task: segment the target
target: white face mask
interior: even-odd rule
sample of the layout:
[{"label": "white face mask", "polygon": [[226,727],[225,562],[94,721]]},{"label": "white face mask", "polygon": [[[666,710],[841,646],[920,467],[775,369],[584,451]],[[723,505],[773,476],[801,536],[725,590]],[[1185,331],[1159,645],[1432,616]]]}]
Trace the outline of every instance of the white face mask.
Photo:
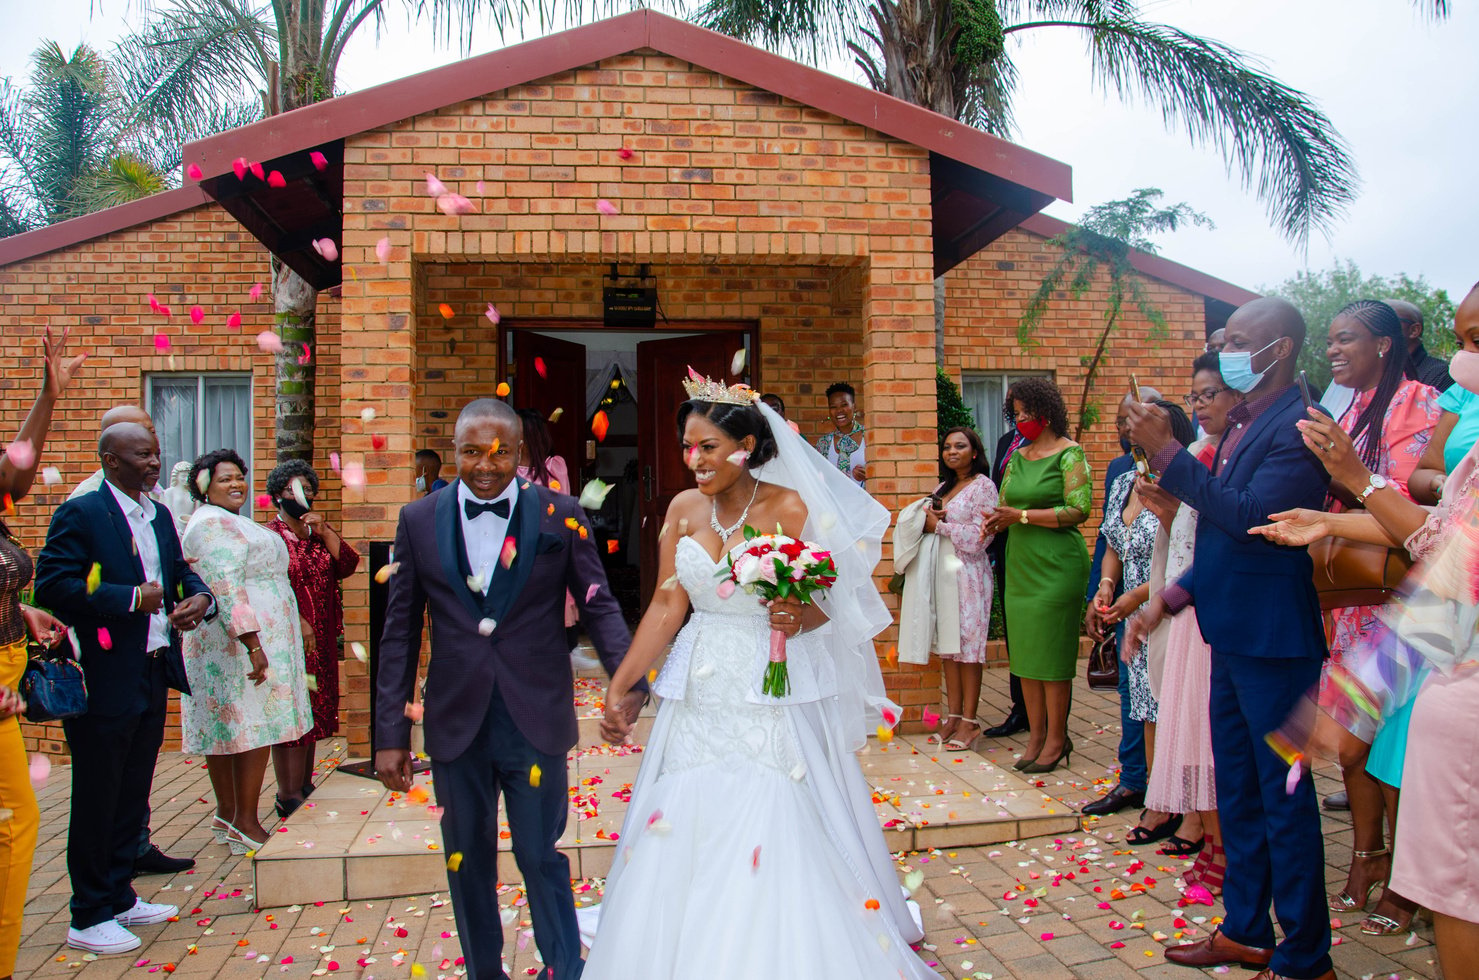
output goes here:
[{"label": "white face mask", "polygon": [[417,476],[415,479],[415,487],[418,492],[424,493],[426,490],[426,480],[424,476]]}]

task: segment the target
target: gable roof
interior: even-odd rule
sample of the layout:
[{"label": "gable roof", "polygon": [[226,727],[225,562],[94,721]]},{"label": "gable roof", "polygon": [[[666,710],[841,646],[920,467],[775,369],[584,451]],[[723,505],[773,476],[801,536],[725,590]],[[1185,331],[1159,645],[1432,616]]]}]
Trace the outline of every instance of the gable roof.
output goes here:
[{"label": "gable roof", "polygon": [[211,199],[201,187],[192,184],[60,222],[17,235],[0,239],[0,267],[123,230],[210,203]]},{"label": "gable roof", "polygon": [[[269,118],[185,146],[184,164],[198,164],[206,176],[201,185],[279,257],[319,288],[339,282],[339,265],[325,261],[310,246],[315,237],[338,237],[334,203],[342,200],[342,140],[411,118],[634,51],[650,49],[837,116],[930,151],[936,276],[944,272],[1055,199],[1071,200],[1071,169],[1064,164],[952,119],[750,45],[651,10],[640,10],[505,48]],[[258,179],[237,180],[231,166],[240,157],[281,171],[289,186],[271,191]],[[302,159],[313,149],[325,154],[331,165],[319,173],[302,167]]]}]

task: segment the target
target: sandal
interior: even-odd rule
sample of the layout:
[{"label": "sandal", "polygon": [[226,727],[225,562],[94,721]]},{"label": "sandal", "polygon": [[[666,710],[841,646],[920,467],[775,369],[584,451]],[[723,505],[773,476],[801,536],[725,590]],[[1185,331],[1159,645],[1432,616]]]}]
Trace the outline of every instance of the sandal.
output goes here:
[{"label": "sandal", "polygon": [[964,739],[959,735],[953,735],[942,744],[946,752],[963,752],[973,749],[975,745],[983,736],[983,726],[979,720],[973,720],[964,723],[975,726],[975,734],[968,740]]},{"label": "sandal", "polygon": [[1222,893],[1226,870],[1226,862],[1224,849],[1219,845],[1215,844],[1206,849],[1211,853],[1207,863],[1204,867],[1198,882],[1214,897],[1220,896]]},{"label": "sandal", "polygon": [[[1374,892],[1384,884],[1384,878],[1378,878],[1370,883],[1362,900],[1358,901],[1343,889],[1327,903],[1328,909],[1335,912],[1351,913],[1358,910],[1364,910]],[[1367,851],[1357,850],[1353,851],[1353,859],[1364,859],[1385,857],[1391,854],[1390,848],[1383,847],[1379,849]]]},{"label": "sandal", "polygon": [[1135,846],[1140,846],[1171,838],[1180,827],[1183,818],[1182,814],[1173,814],[1155,828],[1146,828],[1142,826],[1137,826],[1130,831],[1124,839],[1126,843]]},{"label": "sandal", "polygon": [[1205,838],[1201,838],[1194,841],[1183,838],[1173,833],[1166,841],[1165,845],[1157,851],[1162,855],[1181,858],[1190,857],[1198,854],[1203,850],[1205,843]]},{"label": "sandal", "polygon": [[945,714],[939,728],[936,732],[930,734],[926,740],[928,744],[937,745],[943,744],[945,740],[942,735],[950,721],[963,719],[963,715],[957,714]]},{"label": "sandal", "polygon": [[1408,931],[1411,927],[1415,913],[1408,916],[1406,923],[1401,923],[1384,914],[1372,913],[1363,920],[1360,925],[1360,930],[1363,934],[1373,936],[1388,936]]}]

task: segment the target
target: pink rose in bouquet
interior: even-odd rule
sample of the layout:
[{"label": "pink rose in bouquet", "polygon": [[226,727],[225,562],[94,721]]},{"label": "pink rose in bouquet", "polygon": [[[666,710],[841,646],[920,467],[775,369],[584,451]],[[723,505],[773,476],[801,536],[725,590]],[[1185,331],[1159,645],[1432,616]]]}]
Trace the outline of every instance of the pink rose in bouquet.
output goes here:
[{"label": "pink rose in bouquet", "polygon": [[[791,598],[810,605],[814,596],[827,590],[835,583],[837,572],[831,554],[815,545],[780,534],[763,535],[747,525],[744,529],[746,544],[742,550],[727,557],[727,567],[719,571],[731,588],[736,586],[767,601]],[[786,633],[772,630],[770,660],[762,686],[763,693],[776,697],[785,697],[789,692],[789,681],[786,663]]]}]

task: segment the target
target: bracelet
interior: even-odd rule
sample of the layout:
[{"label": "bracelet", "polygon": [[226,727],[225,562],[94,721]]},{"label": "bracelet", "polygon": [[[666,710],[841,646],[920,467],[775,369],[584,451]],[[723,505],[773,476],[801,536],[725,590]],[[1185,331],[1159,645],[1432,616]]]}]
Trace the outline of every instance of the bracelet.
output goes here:
[{"label": "bracelet", "polygon": [[1102,586],[1107,583],[1112,585],[1116,584],[1114,578],[1106,577],[1101,578],[1099,585]]}]

